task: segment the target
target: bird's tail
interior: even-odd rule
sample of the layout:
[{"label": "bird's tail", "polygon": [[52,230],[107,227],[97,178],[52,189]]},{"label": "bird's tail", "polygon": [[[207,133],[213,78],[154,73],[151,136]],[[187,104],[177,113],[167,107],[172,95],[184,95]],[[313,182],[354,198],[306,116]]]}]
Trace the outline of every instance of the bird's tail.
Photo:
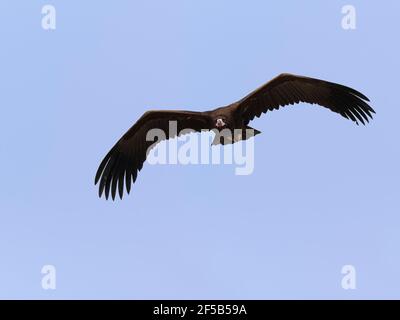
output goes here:
[{"label": "bird's tail", "polygon": [[212,145],[216,145],[220,144],[224,145],[228,144],[232,144],[239,141],[246,140],[257,135],[261,133],[262,132],[258,130],[248,126],[244,127],[246,128],[235,129],[233,130],[225,129],[221,131],[217,132],[215,132],[215,137],[212,143]]}]

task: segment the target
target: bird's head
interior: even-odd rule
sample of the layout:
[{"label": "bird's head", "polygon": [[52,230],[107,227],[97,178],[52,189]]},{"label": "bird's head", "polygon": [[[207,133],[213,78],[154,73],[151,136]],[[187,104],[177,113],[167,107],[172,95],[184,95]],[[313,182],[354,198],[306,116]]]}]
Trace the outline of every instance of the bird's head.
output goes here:
[{"label": "bird's head", "polygon": [[216,117],[215,121],[215,125],[214,123],[216,129],[221,130],[227,127],[228,126],[228,122],[225,117]]}]

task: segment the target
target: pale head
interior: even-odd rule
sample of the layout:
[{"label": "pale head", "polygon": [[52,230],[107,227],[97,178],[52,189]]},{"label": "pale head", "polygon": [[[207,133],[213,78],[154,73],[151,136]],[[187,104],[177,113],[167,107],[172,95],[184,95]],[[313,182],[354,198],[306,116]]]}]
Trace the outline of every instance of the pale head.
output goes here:
[{"label": "pale head", "polygon": [[223,118],[217,118],[215,123],[215,127],[218,129],[222,129],[226,127],[226,123]]}]

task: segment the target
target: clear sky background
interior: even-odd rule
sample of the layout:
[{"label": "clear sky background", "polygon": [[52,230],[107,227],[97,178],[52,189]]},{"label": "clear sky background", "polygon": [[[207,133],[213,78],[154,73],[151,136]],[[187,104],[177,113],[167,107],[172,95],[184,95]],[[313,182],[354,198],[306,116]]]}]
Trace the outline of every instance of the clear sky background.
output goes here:
[{"label": "clear sky background", "polygon": [[[1,161],[0,178],[0,297],[49,299],[72,298],[187,298],[265,299],[270,298],[400,298],[400,205],[399,94],[400,48],[398,40],[400,1],[330,1],[93,1],[36,1],[9,0],[0,2],[0,101],[1,111],[0,142]],[[113,202],[98,198],[93,179],[99,162],[114,142],[149,108],[171,108],[203,110],[233,102],[283,71],[325,79],[354,87],[369,96],[377,114],[371,125],[360,127],[323,108],[301,105],[270,113],[252,123],[263,132],[255,141],[255,171],[251,176],[235,176],[232,165],[144,166],[129,197]],[[56,31],[46,31],[41,28],[41,7],[46,4],[53,4],[57,11]],[[342,5],[353,4],[357,11],[357,30],[345,30],[341,27]],[[56,266],[57,290],[42,290],[42,265]],[[343,290],[341,268],[348,263],[356,268],[356,290]]]}]

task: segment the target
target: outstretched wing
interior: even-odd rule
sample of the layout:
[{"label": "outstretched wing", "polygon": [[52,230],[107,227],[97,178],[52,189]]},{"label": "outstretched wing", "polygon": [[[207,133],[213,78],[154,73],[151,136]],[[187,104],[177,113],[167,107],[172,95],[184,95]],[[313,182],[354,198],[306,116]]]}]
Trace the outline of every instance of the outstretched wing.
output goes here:
[{"label": "outstretched wing", "polygon": [[236,110],[243,119],[246,124],[253,119],[270,110],[279,109],[279,107],[302,102],[321,105],[335,112],[340,114],[344,117],[358,123],[366,124],[375,112],[367,103],[369,99],[361,93],[351,88],[338,84],[317,79],[289,74],[281,74],[264,85],[237,102]]},{"label": "outstretched wing", "polygon": [[139,171],[140,171],[146,158],[148,151],[163,139],[156,141],[146,141],[147,132],[152,129],[161,129],[165,134],[166,139],[176,136],[173,132],[169,133],[169,125],[170,121],[176,121],[178,135],[182,129],[190,129],[194,131],[201,131],[201,129],[209,129],[209,123],[208,116],[202,112],[182,111],[148,111],[128,130],[107,154],[101,163],[97,171],[95,179],[95,184],[99,183],[99,197],[101,197],[104,191],[107,200],[111,189],[111,195],[114,201],[116,193],[117,185],[120,198],[122,199],[125,181],[127,193],[130,193],[131,184],[135,182]]}]

